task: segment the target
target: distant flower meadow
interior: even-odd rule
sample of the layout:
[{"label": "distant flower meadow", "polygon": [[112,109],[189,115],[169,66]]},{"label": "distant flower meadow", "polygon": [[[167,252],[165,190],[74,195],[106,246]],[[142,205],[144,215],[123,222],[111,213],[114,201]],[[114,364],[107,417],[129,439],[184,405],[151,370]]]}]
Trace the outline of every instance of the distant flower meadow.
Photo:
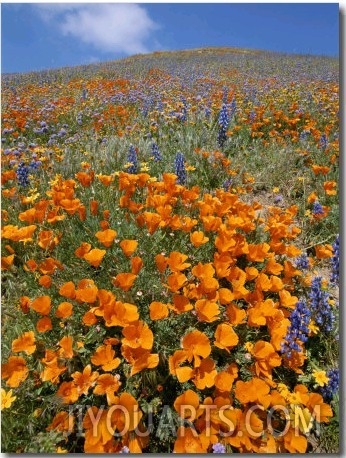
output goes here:
[{"label": "distant flower meadow", "polygon": [[[2,232],[2,385],[3,453],[305,453],[337,447],[339,367],[339,212],[338,195],[339,123],[338,60],[321,57],[284,55],[225,48],[206,49],[135,56],[116,62],[26,74],[2,75]],[[336,438],[330,446],[323,439],[332,433]]]}]

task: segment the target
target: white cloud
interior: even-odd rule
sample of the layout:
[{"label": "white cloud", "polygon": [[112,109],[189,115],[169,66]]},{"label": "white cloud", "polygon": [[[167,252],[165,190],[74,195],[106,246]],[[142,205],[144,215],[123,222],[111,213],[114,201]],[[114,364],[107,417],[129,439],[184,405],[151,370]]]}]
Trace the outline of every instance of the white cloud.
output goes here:
[{"label": "white cloud", "polygon": [[61,3],[59,4],[37,4],[34,6],[42,19],[51,25],[55,25],[61,32],[65,36],[70,36],[76,38],[100,51],[109,52],[130,54],[151,52],[151,49],[147,43],[152,37],[152,35],[159,27],[148,15],[146,10],[141,6],[129,3],[125,4],[114,3],[110,4],[97,3],[91,4],[75,4]]}]

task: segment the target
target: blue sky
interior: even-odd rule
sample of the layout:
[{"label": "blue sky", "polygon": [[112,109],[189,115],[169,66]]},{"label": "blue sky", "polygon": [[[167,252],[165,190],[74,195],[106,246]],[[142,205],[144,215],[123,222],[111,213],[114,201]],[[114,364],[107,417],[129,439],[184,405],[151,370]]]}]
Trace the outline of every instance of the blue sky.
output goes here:
[{"label": "blue sky", "polygon": [[120,58],[137,53],[145,53],[160,50],[174,50],[208,46],[233,46],[296,53],[319,54],[337,56],[339,52],[339,4],[333,3],[138,3],[1,3],[1,73],[20,72],[85,64]]}]

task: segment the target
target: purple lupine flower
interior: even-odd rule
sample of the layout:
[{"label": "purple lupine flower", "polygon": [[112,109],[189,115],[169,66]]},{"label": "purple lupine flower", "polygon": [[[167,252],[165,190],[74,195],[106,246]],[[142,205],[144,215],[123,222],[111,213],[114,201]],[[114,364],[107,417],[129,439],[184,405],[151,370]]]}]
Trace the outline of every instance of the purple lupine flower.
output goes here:
[{"label": "purple lupine flower", "polygon": [[136,174],[138,169],[138,163],[137,154],[135,149],[133,145],[130,145],[129,150],[128,156],[127,158],[128,162],[132,164],[131,166],[127,168],[127,172],[131,174]]},{"label": "purple lupine flower", "polygon": [[220,443],[214,443],[212,447],[213,453],[226,453],[226,449],[224,445]]},{"label": "purple lupine flower", "polygon": [[333,250],[333,255],[331,261],[332,272],[331,275],[330,280],[333,285],[338,284],[339,284],[339,235],[337,235],[336,239],[332,246]]},{"label": "purple lupine flower", "polygon": [[285,354],[286,358],[290,358],[292,354],[292,350],[300,352],[302,349],[297,340],[297,339],[304,343],[308,340],[309,329],[308,327],[310,322],[311,316],[310,310],[305,301],[298,301],[296,305],[289,318],[291,323],[288,328],[287,333],[285,337],[286,342],[282,344],[281,349],[281,353]]},{"label": "purple lupine flower", "polygon": [[319,327],[322,332],[328,332],[332,331],[335,318],[331,305],[329,303],[329,293],[322,289],[322,277],[314,277],[312,281],[309,295],[310,301],[310,307],[313,319]]},{"label": "purple lupine flower", "polygon": [[313,207],[312,211],[313,215],[317,215],[325,213],[324,212],[322,205],[317,201],[315,201],[313,205]]},{"label": "purple lupine flower", "polygon": [[303,253],[302,255],[296,258],[295,263],[297,269],[302,270],[306,270],[310,268],[309,260],[306,253]]},{"label": "purple lupine flower", "polygon": [[178,184],[182,185],[186,184],[187,174],[186,176],[185,161],[184,156],[181,152],[177,152],[175,160],[174,162],[175,168],[175,173],[177,176],[177,180]]},{"label": "purple lupine flower", "polygon": [[339,369],[335,368],[335,369],[328,370],[326,374],[329,379],[328,384],[320,388],[319,390],[323,398],[326,402],[330,402],[335,394],[338,392],[339,386]]}]

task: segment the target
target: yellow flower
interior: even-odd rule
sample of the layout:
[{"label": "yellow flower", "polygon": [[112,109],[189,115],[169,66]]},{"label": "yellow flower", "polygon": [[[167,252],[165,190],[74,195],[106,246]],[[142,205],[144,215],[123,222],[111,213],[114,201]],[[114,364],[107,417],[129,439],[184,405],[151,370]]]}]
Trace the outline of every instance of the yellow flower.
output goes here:
[{"label": "yellow flower", "polygon": [[147,163],[143,163],[142,162],[140,171],[142,172],[146,172],[150,170],[149,165],[148,167]]},{"label": "yellow flower", "polygon": [[309,323],[308,328],[311,332],[311,333],[316,335],[318,333],[319,329],[319,328],[314,321],[315,320],[313,320]]},{"label": "yellow flower", "polygon": [[7,392],[5,390],[1,388],[1,410],[11,407],[12,403],[15,401],[16,397],[17,396],[12,396],[12,389]]},{"label": "yellow flower", "polygon": [[284,383],[278,383],[277,385],[277,389],[282,396],[286,398],[290,393],[287,387]]},{"label": "yellow flower", "polygon": [[311,429],[313,425],[313,418],[311,413],[308,408],[305,407],[303,408],[299,406],[295,405],[291,405],[292,413],[290,413],[290,421],[294,428],[299,428],[300,431],[304,434],[308,434]]},{"label": "yellow flower", "polygon": [[186,171],[193,171],[197,169],[193,166],[191,165],[190,165],[189,165],[185,167]]},{"label": "yellow flower", "polygon": [[303,404],[303,401],[301,397],[299,392],[296,392],[292,393],[288,393],[286,396],[289,403],[294,405],[299,404]]},{"label": "yellow flower", "polygon": [[280,190],[280,188],[278,187],[274,187],[272,191],[274,193],[278,193]]},{"label": "yellow flower", "polygon": [[323,386],[329,382],[329,379],[326,375],[326,371],[320,371],[314,370],[312,374],[317,384],[322,387]]},{"label": "yellow flower", "polygon": [[245,349],[250,353],[252,352],[254,345],[252,342],[246,342],[244,345]]}]

